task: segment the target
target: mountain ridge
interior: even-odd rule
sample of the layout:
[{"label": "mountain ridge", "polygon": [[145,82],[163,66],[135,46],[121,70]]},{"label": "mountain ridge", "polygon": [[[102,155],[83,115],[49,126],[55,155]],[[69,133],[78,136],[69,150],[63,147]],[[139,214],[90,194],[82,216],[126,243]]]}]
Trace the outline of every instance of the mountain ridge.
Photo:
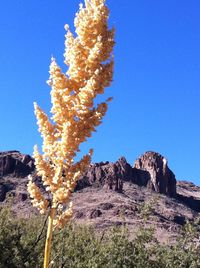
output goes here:
[{"label": "mountain ridge", "polygon": [[[132,167],[123,156],[114,163],[107,162],[93,163],[78,182],[76,189],[72,196],[72,200],[74,205],[74,215],[73,220],[81,224],[88,224],[93,225],[96,229],[103,230],[112,226],[126,224],[130,230],[136,231],[139,225],[144,224],[143,216],[145,209],[150,211],[148,218],[145,224],[155,226],[158,238],[162,241],[166,241],[174,238],[179,231],[181,227],[187,220],[192,221],[196,217],[200,211],[200,188],[191,182],[181,181],[176,181],[175,176],[168,166],[167,162],[163,156],[154,152],[147,152],[138,158]],[[32,206],[30,200],[26,187],[28,179],[27,176],[31,173],[37,184],[41,186],[41,180],[36,174],[34,166],[34,160],[32,157],[13,150],[14,151],[0,152],[0,202],[2,206],[6,206],[9,195],[13,196],[13,210],[16,215],[28,217],[37,212]]]}]

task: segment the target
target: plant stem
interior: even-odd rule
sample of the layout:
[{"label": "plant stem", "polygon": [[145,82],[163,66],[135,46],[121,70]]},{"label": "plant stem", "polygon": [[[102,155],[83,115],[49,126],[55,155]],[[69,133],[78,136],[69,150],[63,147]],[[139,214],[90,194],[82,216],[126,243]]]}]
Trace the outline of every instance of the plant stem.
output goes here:
[{"label": "plant stem", "polygon": [[48,268],[49,266],[50,257],[51,249],[52,236],[53,230],[53,221],[56,209],[55,207],[52,207],[50,211],[50,214],[48,220],[48,227],[47,232],[45,245],[44,262],[44,268]]}]

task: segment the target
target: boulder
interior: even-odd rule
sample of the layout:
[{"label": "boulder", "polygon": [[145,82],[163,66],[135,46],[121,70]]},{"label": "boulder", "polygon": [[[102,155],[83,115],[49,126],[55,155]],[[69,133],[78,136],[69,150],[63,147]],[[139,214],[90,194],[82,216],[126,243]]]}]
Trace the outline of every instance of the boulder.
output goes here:
[{"label": "boulder", "polygon": [[1,184],[0,187],[0,202],[3,202],[5,200],[6,196],[7,189],[6,189],[5,185]]},{"label": "boulder", "polygon": [[93,219],[101,216],[102,214],[101,210],[97,209],[93,209],[90,214],[89,217],[91,219]]}]

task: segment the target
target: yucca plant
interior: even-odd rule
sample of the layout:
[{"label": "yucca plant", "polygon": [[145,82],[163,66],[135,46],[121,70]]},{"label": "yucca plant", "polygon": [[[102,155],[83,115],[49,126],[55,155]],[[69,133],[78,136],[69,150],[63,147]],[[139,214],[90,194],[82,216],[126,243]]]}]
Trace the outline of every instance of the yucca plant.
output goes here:
[{"label": "yucca plant", "polygon": [[64,62],[68,67],[66,73],[63,73],[53,57],[50,66],[50,77],[47,82],[51,88],[51,98],[52,106],[51,111],[52,117],[49,118],[47,114],[34,102],[34,106],[40,133],[43,139],[42,153],[39,153],[37,146],[35,146],[33,155],[35,160],[37,175],[41,177],[47,193],[51,196],[51,201],[48,200],[37,185],[33,181],[30,175],[28,186],[28,190],[32,199],[32,204],[39,209],[40,213],[45,214],[50,207],[50,210],[45,249],[44,264],[44,268],[49,267],[51,246],[53,228],[64,226],[72,216],[72,204],[70,198],[77,181],[89,165],[91,160],[92,150],[79,161],[75,161],[81,143],[87,140],[96,129],[101,122],[107,110],[107,103],[110,99],[95,106],[94,101],[97,95],[104,93],[104,89],[110,85],[113,75],[113,60],[112,53],[114,42],[114,30],[108,28],[108,23],[109,11],[105,4],[105,0],[85,0],[85,5],[80,4],[79,10],[74,21],[75,31],[75,35],[72,34],[68,25],[64,26],[67,32],[65,45]]}]

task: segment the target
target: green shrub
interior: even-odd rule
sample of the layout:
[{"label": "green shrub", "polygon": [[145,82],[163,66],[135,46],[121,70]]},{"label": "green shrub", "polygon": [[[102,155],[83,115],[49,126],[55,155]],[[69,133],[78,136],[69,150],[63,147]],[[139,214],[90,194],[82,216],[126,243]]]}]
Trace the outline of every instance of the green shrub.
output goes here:
[{"label": "green shrub", "polygon": [[41,241],[36,241],[38,237],[37,236],[41,228],[42,224],[42,220],[35,217],[28,220],[24,219],[19,219],[15,217],[11,212],[9,208],[3,208],[0,212],[0,268],[13,268],[18,267],[22,268],[27,267],[33,267],[37,268],[41,267],[40,262],[43,245],[44,241],[40,240]]},{"label": "green shrub", "polygon": [[[194,223],[187,222],[176,242],[172,245],[161,245],[154,237],[154,229],[141,227],[133,237],[126,226],[116,227],[111,230],[104,232],[96,232],[92,227],[80,226],[71,223],[61,231],[56,231],[54,235],[54,240],[52,251],[52,261],[50,267],[55,268],[151,268],[196,268],[200,267],[200,252],[198,219]],[[22,268],[26,267],[33,268],[39,268],[43,266],[43,248],[45,240],[44,238],[45,232],[44,225],[45,219],[40,217],[36,217],[29,219],[21,219],[14,217],[9,209],[5,208],[0,210],[0,268]]]},{"label": "green shrub", "polygon": [[163,268],[175,268],[173,267],[182,268],[199,268],[200,266],[200,241],[199,222],[199,218],[197,218],[193,223],[187,222],[183,227],[180,235],[178,238],[176,243],[171,246],[167,246],[157,247],[157,251],[155,255],[157,262],[161,265],[158,267]]}]

